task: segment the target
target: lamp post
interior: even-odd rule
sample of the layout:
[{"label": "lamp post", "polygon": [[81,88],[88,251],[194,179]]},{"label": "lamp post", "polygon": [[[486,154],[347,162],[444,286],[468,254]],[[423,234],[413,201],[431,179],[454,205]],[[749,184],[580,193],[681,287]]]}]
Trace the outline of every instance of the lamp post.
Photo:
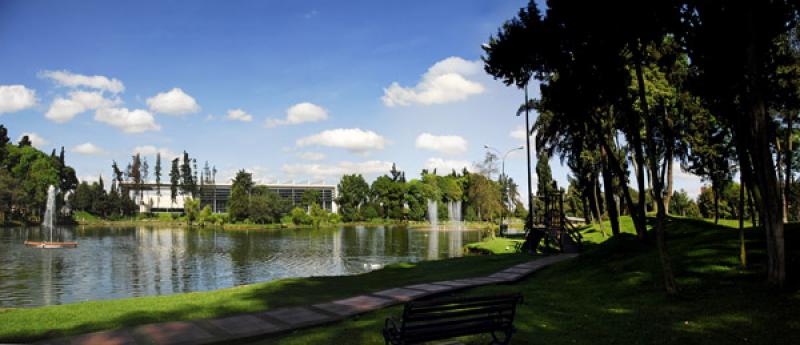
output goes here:
[{"label": "lamp post", "polygon": [[[507,184],[508,179],[505,174],[505,160],[510,153],[517,150],[521,150],[525,147],[521,146],[515,147],[508,150],[503,154],[497,149],[484,144],[484,148],[495,152],[502,156],[501,165],[501,174],[506,180],[506,184]],[[506,190],[503,200],[504,203],[509,201],[508,190],[507,191],[508,186],[506,185]],[[504,218],[504,211],[502,216],[501,214],[501,225],[503,224]]]},{"label": "lamp post", "polygon": [[[531,130],[529,122],[529,111],[528,88],[527,90],[528,81],[526,80],[524,87],[524,94],[525,100],[524,104],[525,110],[525,127],[527,167],[528,201],[528,218],[526,221],[526,232],[533,230],[533,200],[531,176],[530,140]],[[520,115],[518,111],[517,116]],[[527,233],[526,235],[526,242],[527,240]]]}]

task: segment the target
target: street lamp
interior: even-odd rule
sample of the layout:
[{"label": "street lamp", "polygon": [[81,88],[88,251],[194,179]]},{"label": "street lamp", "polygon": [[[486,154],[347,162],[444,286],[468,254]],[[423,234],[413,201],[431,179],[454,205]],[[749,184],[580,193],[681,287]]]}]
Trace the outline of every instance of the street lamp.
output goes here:
[{"label": "street lamp", "polygon": [[[531,176],[530,139],[532,132],[529,122],[529,109],[528,88],[527,88],[529,80],[525,80],[524,93],[525,101],[524,105],[525,109],[525,131],[527,156],[526,154],[527,163],[528,200],[528,218],[526,221],[526,243],[528,235],[527,232],[532,231],[533,227],[533,200]],[[517,116],[520,115],[518,111]]]},{"label": "street lamp", "polygon": [[[501,174],[506,180],[506,189],[505,196],[503,201],[510,203],[508,192],[508,188],[507,183],[508,179],[505,174],[505,160],[510,153],[514,151],[524,149],[524,146],[520,146],[509,149],[504,154],[496,148],[488,146],[489,145],[484,145],[484,148],[496,152],[502,156],[501,165],[502,166],[501,170]],[[501,227],[504,220],[504,213],[501,217]]]}]

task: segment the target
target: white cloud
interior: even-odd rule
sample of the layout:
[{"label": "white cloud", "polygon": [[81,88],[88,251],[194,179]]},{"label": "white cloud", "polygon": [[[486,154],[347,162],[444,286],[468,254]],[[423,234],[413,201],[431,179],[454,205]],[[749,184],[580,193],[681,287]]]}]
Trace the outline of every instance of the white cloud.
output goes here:
[{"label": "white cloud", "polygon": [[674,162],[673,167],[673,175],[675,179],[697,182],[699,183],[701,181],[701,177],[699,176],[683,170],[680,166],[678,162]]},{"label": "white cloud", "polygon": [[438,175],[445,175],[449,174],[454,170],[460,173],[465,167],[469,171],[476,171],[472,163],[466,160],[447,160],[440,158],[430,158],[424,163],[424,168],[427,169],[432,173],[435,168]]},{"label": "white cloud", "polygon": [[388,172],[392,166],[391,162],[375,160],[361,162],[354,162],[344,161],[334,164],[284,164],[281,169],[285,174],[293,176],[306,176],[314,178],[338,177],[347,174],[359,174],[368,175]]},{"label": "white cloud", "polygon": [[[244,170],[252,175],[253,181],[258,184],[265,184],[277,181],[277,178],[272,174],[270,168],[261,166],[251,166],[242,170]],[[231,183],[238,171],[243,169],[240,167],[227,167],[227,168],[219,170],[216,175],[216,183],[225,184]]]},{"label": "white cloud", "polygon": [[98,156],[106,154],[106,151],[90,142],[87,142],[76,146],[71,149],[71,153],[72,152],[84,155],[91,155]]},{"label": "white cloud", "polygon": [[253,116],[247,113],[240,109],[235,109],[231,110],[228,110],[227,114],[227,118],[230,120],[234,120],[246,122],[249,122],[253,120]]},{"label": "white cloud", "polygon": [[34,147],[41,149],[43,146],[48,144],[49,142],[35,132],[23,132],[18,139],[18,141],[21,140],[24,136],[28,136],[29,140]]},{"label": "white cloud", "polygon": [[174,88],[169,91],[160,93],[155,96],[148,98],[146,102],[152,112],[173,115],[183,115],[200,111],[200,107],[194,98],[187,94],[181,88]]},{"label": "white cloud", "polygon": [[37,102],[35,92],[33,89],[29,89],[22,85],[0,85],[0,114],[14,112],[26,109],[34,106]]},{"label": "white cloud", "polygon": [[482,64],[480,60],[468,61],[458,57],[449,57],[435,64],[427,70],[418,84],[413,87],[403,87],[394,81],[388,88],[384,89],[383,103],[388,107],[401,106],[408,106],[414,104],[431,105],[462,101],[473,95],[483,93],[485,89],[480,83],[465,78],[480,72]]},{"label": "white cloud", "polygon": [[116,94],[124,91],[125,87],[121,81],[117,79],[98,75],[92,76],[77,74],[65,70],[63,71],[43,71],[39,73],[40,77],[51,79],[59,85],[73,88],[80,87],[86,87],[110,92]]},{"label": "white cloud", "polygon": [[81,182],[85,182],[89,184],[91,184],[95,182],[98,182],[101,175],[86,175],[82,176],[79,176],[78,179]]},{"label": "white cloud", "polygon": [[296,140],[296,145],[302,147],[306,146],[317,145],[347,149],[352,152],[361,153],[365,153],[374,150],[379,150],[383,149],[386,143],[385,138],[372,131],[367,131],[357,128],[353,128],[345,129],[342,128],[338,129],[326,130],[315,135]]},{"label": "white cloud", "polygon": [[303,152],[298,154],[299,159],[314,161],[324,160],[326,157],[323,153],[315,152]]},{"label": "white cloud", "polygon": [[160,126],[156,123],[152,114],[145,110],[140,109],[130,110],[126,108],[100,108],[95,113],[95,120],[111,125],[120,129],[127,133],[139,133],[147,131],[156,131],[160,130]]},{"label": "white cloud", "polygon": [[514,138],[515,139],[523,141],[526,140],[526,132],[524,128],[524,126],[518,126],[509,133],[510,137]]},{"label": "white cloud", "polygon": [[70,98],[66,99],[61,97],[54,99],[45,115],[46,118],[58,123],[63,123],[69,121],[78,114],[88,110],[94,110],[102,108],[107,108],[115,106],[122,102],[119,98],[111,99],[106,99],[100,92],[74,91],[70,93]]},{"label": "white cloud", "polygon": [[450,135],[437,136],[429,133],[421,133],[416,140],[416,148],[425,149],[439,152],[452,155],[466,153],[468,144],[466,140],[460,136]]},{"label": "white cloud", "polygon": [[292,125],[313,122],[317,122],[325,120],[328,118],[328,111],[317,105],[308,102],[304,102],[292,106],[287,109],[287,115],[286,119],[267,119],[264,125],[268,128],[275,127],[281,125]]},{"label": "white cloud", "polygon": [[137,146],[132,150],[132,154],[139,154],[143,156],[156,156],[157,152],[161,154],[162,161],[162,165],[165,164],[164,161],[170,160],[180,155],[176,153],[167,148],[161,147],[161,148],[151,145],[145,145],[143,146]]}]

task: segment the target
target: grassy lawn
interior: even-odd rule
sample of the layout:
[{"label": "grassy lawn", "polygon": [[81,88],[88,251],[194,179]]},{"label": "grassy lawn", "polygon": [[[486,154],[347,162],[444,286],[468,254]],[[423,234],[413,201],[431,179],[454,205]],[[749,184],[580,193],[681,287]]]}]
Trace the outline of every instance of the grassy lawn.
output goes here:
[{"label": "grassy lawn", "polygon": [[516,247],[525,241],[521,239],[513,239],[509,238],[495,237],[479,242],[468,244],[465,246],[470,252],[486,254],[506,254],[517,253]]},{"label": "grassy lawn", "polygon": [[239,313],[260,311],[280,307],[310,304],[327,301],[409,284],[472,277],[490,274],[532,258],[522,255],[505,255],[501,256],[476,256],[437,261],[391,265],[383,269],[356,276],[295,278],[206,292],[88,302],[44,307],[0,310],[0,342],[26,342],[41,339],[158,322],[210,318]]},{"label": "grassy lawn", "polygon": [[[765,286],[764,268],[763,231],[748,229],[746,234],[751,265],[747,270],[739,269],[737,230],[701,220],[671,219],[668,225],[668,243],[681,292],[679,297],[668,297],[661,292],[661,273],[654,245],[644,245],[630,235],[623,235],[600,244],[591,244],[591,239],[603,238],[592,228],[585,230],[588,241],[586,252],[577,259],[552,266],[516,284],[489,286],[463,292],[459,295],[476,295],[522,291],[526,302],[519,308],[515,324],[519,331],[513,338],[513,344],[734,344],[744,343],[767,344],[800,344],[800,293],[797,289],[800,226],[794,224],[787,226],[787,244],[792,288],[780,292]],[[397,306],[331,325],[300,331],[277,338],[264,340],[262,344],[383,344],[381,331],[385,317],[401,315],[403,307]],[[467,344],[485,344],[490,339],[484,335],[460,339]],[[633,232],[632,225],[624,225],[625,232]],[[627,218],[622,224],[631,224]]]}]

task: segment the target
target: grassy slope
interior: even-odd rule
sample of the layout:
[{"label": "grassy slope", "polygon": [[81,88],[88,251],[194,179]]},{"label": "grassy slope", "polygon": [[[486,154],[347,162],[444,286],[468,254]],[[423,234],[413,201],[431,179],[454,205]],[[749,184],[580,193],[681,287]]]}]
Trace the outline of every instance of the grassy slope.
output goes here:
[{"label": "grassy slope", "polygon": [[39,339],[156,322],[209,318],[238,313],[259,311],[278,307],[311,304],[409,284],[477,276],[490,274],[531,258],[523,255],[506,255],[504,256],[468,257],[447,260],[393,265],[377,271],[355,276],[299,278],[287,279],[215,291],[77,303],[64,305],[33,308],[0,310],[0,342],[25,342]]},{"label": "grassy slope", "polygon": [[[587,252],[577,259],[548,268],[515,285],[490,286],[467,291],[462,294],[489,294],[522,291],[527,301],[519,308],[515,324],[519,331],[514,337],[513,344],[634,344],[721,344],[744,343],[773,344],[800,344],[800,294],[797,290],[798,244],[800,240],[800,226],[790,225],[787,230],[794,289],[787,291],[776,291],[766,287],[764,281],[763,232],[749,229],[747,233],[751,265],[748,270],[739,270],[737,230],[699,220],[673,219],[668,226],[668,242],[682,292],[679,297],[667,297],[661,291],[661,277],[657,254],[652,246],[643,245],[630,235],[624,235],[599,245],[588,245]],[[324,327],[315,328],[262,342],[272,344],[350,343],[369,344],[383,344],[381,331],[385,317],[401,315],[402,307],[398,306]],[[489,339],[486,335],[461,339],[467,344],[485,344]],[[585,235],[590,239],[603,238],[590,228]],[[629,219],[624,219],[623,231],[633,232]]]}]

